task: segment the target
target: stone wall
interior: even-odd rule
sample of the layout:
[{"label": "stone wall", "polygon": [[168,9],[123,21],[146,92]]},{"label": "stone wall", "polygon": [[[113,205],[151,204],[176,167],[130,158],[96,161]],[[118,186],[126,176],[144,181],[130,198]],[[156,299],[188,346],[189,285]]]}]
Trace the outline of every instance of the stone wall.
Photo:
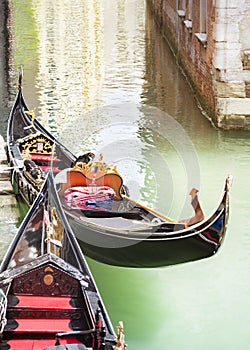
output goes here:
[{"label": "stone wall", "polygon": [[[250,128],[250,97],[249,93],[250,75],[250,19],[250,4],[248,0],[232,0],[228,1],[224,0],[219,1],[217,0],[215,10],[216,22],[216,26],[214,31],[215,47],[213,58],[214,85],[216,98],[216,113],[218,126],[226,128],[229,127]],[[246,56],[249,51],[249,58]]]},{"label": "stone wall", "polygon": [[241,128],[250,129],[250,27],[249,23],[250,13],[250,5],[249,0],[223,0],[207,1],[206,14],[206,31],[201,30],[205,26],[201,21],[200,10],[200,0],[185,1],[165,0],[147,0],[152,10],[164,36],[167,40],[189,80],[203,109],[214,123],[218,127],[227,129],[232,128]]}]

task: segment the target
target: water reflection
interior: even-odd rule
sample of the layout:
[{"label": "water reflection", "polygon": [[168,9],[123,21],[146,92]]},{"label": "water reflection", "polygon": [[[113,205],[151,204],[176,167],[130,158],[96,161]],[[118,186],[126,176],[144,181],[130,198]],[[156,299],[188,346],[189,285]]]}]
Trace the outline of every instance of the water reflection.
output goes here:
[{"label": "water reflection", "polygon": [[102,1],[104,9],[104,57],[105,75],[104,88],[105,100],[109,103],[126,102],[132,102],[137,103],[140,99],[140,94],[142,90],[142,85],[144,78],[145,55],[144,48],[144,35],[145,12],[144,1],[131,1],[114,0],[110,1]]},{"label": "water reflection", "polygon": [[37,79],[37,87],[39,91],[41,122],[46,125],[48,123],[52,130],[60,134],[62,125],[66,125],[72,122],[81,115],[83,111],[90,109],[93,105],[98,106],[102,99],[101,88],[103,77],[103,71],[101,63],[103,55],[102,42],[103,33],[102,12],[100,1],[87,1],[78,0],[73,2],[69,1],[57,1],[33,1],[33,8],[38,37],[38,47],[39,61]]},{"label": "water reflection", "polygon": [[[144,3],[118,1],[78,0],[73,2],[61,1],[40,0],[31,2],[37,37],[38,71],[36,79],[40,103],[39,110],[40,118],[43,124],[50,127],[54,132],[60,134],[62,125],[66,126],[72,123],[84,112],[105,104],[124,100],[128,102],[135,100],[134,88],[140,90],[143,76],[142,72],[144,65],[144,46],[143,42]],[[98,115],[96,115],[95,124],[98,123]],[[81,120],[85,124],[89,121]]]}]

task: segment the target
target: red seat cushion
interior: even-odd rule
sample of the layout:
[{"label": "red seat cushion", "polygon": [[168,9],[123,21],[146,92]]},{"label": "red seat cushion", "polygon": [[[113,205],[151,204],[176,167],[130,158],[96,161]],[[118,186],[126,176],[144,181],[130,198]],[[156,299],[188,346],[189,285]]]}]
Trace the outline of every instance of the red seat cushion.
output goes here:
[{"label": "red seat cushion", "polygon": [[15,318],[15,321],[18,323],[18,327],[12,332],[17,333],[55,333],[59,332],[72,331],[72,330],[69,326],[70,318],[58,319],[46,318],[48,319],[37,319],[33,318],[29,319]]},{"label": "red seat cushion", "polygon": [[[13,339],[7,342],[10,347],[10,350],[45,350],[47,346],[54,346],[56,341],[54,337],[46,339]],[[60,339],[60,343],[61,345],[68,344],[80,344],[82,343],[75,338],[74,337],[70,338]]]},{"label": "red seat cushion", "polygon": [[16,295],[19,301],[15,306],[17,308],[34,308],[56,310],[63,310],[74,309],[70,304],[71,297],[51,296],[36,296],[20,295]]},{"label": "red seat cushion", "polygon": [[61,160],[56,157],[51,156],[53,155],[47,154],[39,154],[31,153],[29,154],[31,159],[33,160],[47,162],[53,161],[54,162],[61,162],[59,161]]}]

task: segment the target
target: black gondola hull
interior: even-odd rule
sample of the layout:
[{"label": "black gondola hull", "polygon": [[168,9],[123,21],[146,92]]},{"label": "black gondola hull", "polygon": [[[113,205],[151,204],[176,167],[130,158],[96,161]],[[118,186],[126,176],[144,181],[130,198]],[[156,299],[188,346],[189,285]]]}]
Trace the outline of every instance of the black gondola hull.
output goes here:
[{"label": "black gondola hull", "polygon": [[[180,232],[169,234],[153,232],[141,232],[135,233],[111,232],[106,228],[91,229],[87,224],[66,212],[67,218],[85,255],[102,263],[119,266],[138,268],[148,268],[168,266],[199,260],[213,256],[219,249],[223,241],[227,223],[227,215],[221,207],[221,215],[218,215],[218,219],[211,225],[207,225],[205,230],[204,225],[198,226],[194,229],[187,229]],[[218,231],[214,231],[219,220],[220,226]]]},{"label": "black gondola hull", "polygon": [[[176,240],[166,243],[160,239],[154,240],[149,239],[139,240],[139,239],[131,245],[120,248],[111,248],[101,247],[94,245],[90,245],[82,240],[82,227],[80,239],[76,233],[80,231],[78,226],[76,226],[69,220],[71,226],[72,226],[82,250],[86,256],[87,256],[102,263],[108,264],[116,266],[138,268],[147,268],[164,267],[198,260],[210,257],[216,253],[216,246],[197,237],[182,239],[180,242]],[[89,231],[85,233],[92,235],[94,232]]]},{"label": "black gondola hull", "polygon": [[[153,220],[159,221],[159,217],[155,217],[150,210],[147,214],[151,219],[141,227],[130,229],[125,217],[116,212],[117,224],[109,226],[107,218],[98,218],[94,220],[86,215],[80,210],[71,210],[65,206],[64,199],[61,198],[64,212],[79,242],[84,254],[103,263],[127,267],[151,267],[168,266],[206,258],[215,254],[221,245],[226,234],[229,211],[229,192],[231,184],[231,177],[227,176],[221,200],[210,216],[199,223],[183,229],[183,225],[169,224],[160,220],[159,224],[154,225]],[[37,120],[33,121],[26,112],[28,109],[24,100],[21,87],[20,87],[9,119],[7,139],[8,156],[12,172],[12,181],[15,186],[16,193],[20,194],[28,206],[32,205],[39,191],[41,184],[34,180],[25,170],[21,144],[24,138],[29,138],[34,134],[39,133],[53,149],[63,165],[59,170],[69,169],[77,158],[48,132]],[[54,164],[50,164],[53,172]],[[129,223],[134,223],[132,218]],[[110,219],[112,221],[112,211]]]},{"label": "black gondola hull", "polygon": [[69,343],[75,344],[73,348],[90,349],[97,349],[101,338],[104,350],[111,350],[116,343],[116,337],[108,315],[90,270],[64,214],[52,180],[49,174],[42,188],[19,228],[2,262],[0,269],[0,301],[1,305],[0,328],[1,332],[0,349],[49,349],[57,344],[62,344],[62,348]]}]

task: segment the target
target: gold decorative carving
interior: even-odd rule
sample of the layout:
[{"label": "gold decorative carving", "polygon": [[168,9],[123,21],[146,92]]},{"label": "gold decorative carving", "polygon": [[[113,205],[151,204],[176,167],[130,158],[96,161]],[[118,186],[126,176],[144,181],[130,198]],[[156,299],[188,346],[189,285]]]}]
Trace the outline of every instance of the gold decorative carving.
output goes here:
[{"label": "gold decorative carving", "polygon": [[124,327],[123,329],[123,323],[124,322],[120,321],[119,320],[117,328],[118,330],[118,331],[116,339],[116,345],[114,350],[125,350],[125,349],[127,345],[125,342],[125,337],[123,331]]},{"label": "gold decorative carving", "polygon": [[52,285],[53,281],[54,281],[54,277],[50,274],[46,274],[43,279],[45,285],[48,286]]},{"label": "gold decorative carving", "polygon": [[54,269],[53,271],[52,267],[49,266],[45,268],[44,271],[44,272],[48,273],[46,272],[54,272]]},{"label": "gold decorative carving", "polygon": [[87,163],[77,162],[76,165],[67,172],[67,182],[63,183],[61,188],[60,195],[63,195],[64,191],[69,187],[84,186],[107,186],[112,188],[115,192],[115,200],[122,200],[123,184],[123,180],[121,176],[117,170],[116,165],[112,164],[106,164],[103,160],[102,154],[99,161],[91,161]]},{"label": "gold decorative carving", "polygon": [[[13,285],[13,289],[14,293],[19,294],[53,295],[57,296],[66,295],[70,295],[76,297],[79,291],[79,282],[75,278],[55,267],[50,264],[46,266],[42,266],[38,269],[32,270],[19,276],[20,277],[14,280]],[[53,272],[48,270],[45,272],[46,268],[54,270]],[[44,284],[46,280],[48,284]],[[53,282],[51,277],[51,276],[53,277]],[[51,285],[49,283],[52,281]]]},{"label": "gold decorative carving", "polygon": [[24,171],[24,175],[29,181],[31,183],[39,190],[41,189],[45,179],[44,175],[42,173],[36,180],[28,171]]},{"label": "gold decorative carving", "polygon": [[52,154],[53,150],[54,144],[53,140],[50,139],[40,133],[33,133],[23,138],[18,140],[21,146],[23,154],[24,153],[47,154]]}]

